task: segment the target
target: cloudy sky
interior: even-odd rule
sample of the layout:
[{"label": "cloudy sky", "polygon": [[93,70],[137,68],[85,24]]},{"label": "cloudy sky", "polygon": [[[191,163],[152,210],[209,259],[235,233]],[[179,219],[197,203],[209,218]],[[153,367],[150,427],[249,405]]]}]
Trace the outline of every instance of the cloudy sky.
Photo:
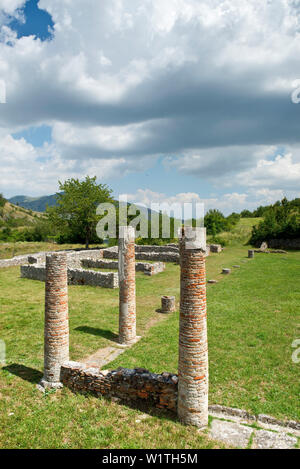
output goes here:
[{"label": "cloudy sky", "polygon": [[3,82],[6,89],[6,104],[0,104],[0,191],[7,197],[23,194],[31,196],[47,195],[58,191],[57,181],[71,177],[98,176],[98,181],[111,185],[115,195],[128,194],[130,200],[142,203],[203,201],[207,208],[216,207],[227,213],[273,202],[285,195],[289,198],[300,196],[300,105],[291,101],[297,101],[300,82],[300,0],[27,0],[0,0],[0,100],[4,101]]}]

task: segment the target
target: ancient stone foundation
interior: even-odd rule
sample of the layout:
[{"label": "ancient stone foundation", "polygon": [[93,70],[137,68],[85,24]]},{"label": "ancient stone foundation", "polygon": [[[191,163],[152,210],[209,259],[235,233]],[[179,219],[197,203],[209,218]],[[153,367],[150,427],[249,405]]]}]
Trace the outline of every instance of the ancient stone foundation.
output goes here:
[{"label": "ancient stone foundation", "polygon": [[[143,401],[147,404],[177,412],[180,420],[185,424],[205,428],[208,423],[208,362],[206,308],[206,277],[205,273],[206,231],[202,228],[185,227],[182,231],[182,238],[180,242],[180,268],[181,272],[180,295],[179,359],[178,368],[178,376],[168,373],[159,374],[151,373],[145,369],[102,371],[84,364],[69,362],[68,295],[68,280],[70,283],[70,270],[66,253],[54,253],[46,257],[45,279],[46,283],[45,310],[44,376],[40,384],[44,387],[57,388],[64,384],[74,391],[89,392],[131,402]],[[135,245],[135,230],[131,227],[120,227],[118,255],[119,283],[119,343],[126,346],[135,343],[137,339],[136,334]],[[175,310],[175,297],[165,295],[162,299],[162,312],[170,312]],[[24,267],[41,272],[42,266],[33,264]],[[87,262],[95,262],[95,259],[88,259]],[[92,271],[82,271],[88,273]]]},{"label": "ancient stone foundation", "polygon": [[178,415],[183,424],[194,425],[200,428],[206,427],[208,423],[208,357],[207,334],[206,289],[205,257],[206,243],[205,229],[193,229],[186,226],[180,244],[181,260],[180,264],[181,270],[180,311],[179,356],[178,374],[179,378],[178,389]]},{"label": "ancient stone foundation", "polygon": [[119,229],[119,310],[119,343],[125,345],[130,345],[136,341],[136,300],[135,277],[135,232],[132,227],[122,226]]},{"label": "ancient stone foundation", "polygon": [[173,296],[162,296],[161,301],[161,312],[164,313],[170,313],[175,311],[176,309],[175,297]]},{"label": "ancient stone foundation", "polygon": [[[144,262],[135,262],[135,268],[136,272],[142,272],[146,275],[152,276],[164,271],[165,269],[165,264],[162,262],[157,262],[152,264]],[[118,269],[118,261],[105,259],[99,260],[88,259],[84,259],[80,262],[82,266],[88,268],[114,269]]]},{"label": "ancient stone foundation", "polygon": [[67,274],[67,257],[65,253],[60,253],[51,255],[46,257],[46,273],[45,296],[45,320],[44,343],[44,375],[40,385],[46,388],[56,388],[61,387],[60,377],[61,365],[65,362],[69,360],[69,337],[68,314],[68,297]]}]

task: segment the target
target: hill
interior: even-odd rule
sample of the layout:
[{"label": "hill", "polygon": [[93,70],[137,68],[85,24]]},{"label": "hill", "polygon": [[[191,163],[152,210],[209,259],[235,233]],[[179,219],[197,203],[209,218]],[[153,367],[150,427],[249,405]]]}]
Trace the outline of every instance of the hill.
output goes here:
[{"label": "hill", "polygon": [[33,198],[35,197],[31,197],[25,196],[23,195],[15,196],[9,199],[9,202],[15,205],[17,205],[26,209],[31,210],[38,212],[45,212],[46,210],[47,205],[52,206],[56,205],[56,195],[54,194],[52,195]]},{"label": "hill", "polygon": [[7,201],[3,207],[1,207],[0,214],[0,224],[9,224],[12,219],[16,222],[15,225],[21,225],[21,223],[24,223],[23,227],[28,225],[34,223],[34,221],[42,216],[42,214],[36,211],[26,209],[22,207],[13,204]]},{"label": "hill", "polygon": [[18,241],[27,240],[23,238],[25,233],[33,229],[43,222],[44,218],[42,213],[32,211],[15,205],[7,201],[0,207],[0,241],[8,241],[6,240]]}]

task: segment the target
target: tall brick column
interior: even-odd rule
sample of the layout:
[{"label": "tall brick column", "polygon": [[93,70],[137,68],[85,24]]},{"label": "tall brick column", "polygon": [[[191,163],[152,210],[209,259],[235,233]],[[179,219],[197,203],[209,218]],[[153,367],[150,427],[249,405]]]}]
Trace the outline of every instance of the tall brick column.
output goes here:
[{"label": "tall brick column", "polygon": [[69,360],[69,336],[68,313],[68,290],[67,267],[67,257],[66,253],[57,253],[46,256],[46,273],[45,296],[45,321],[44,344],[44,376],[40,383],[44,388],[57,388],[62,387],[60,380],[60,370],[63,363]]},{"label": "tall brick column", "polygon": [[206,245],[206,228],[200,228],[184,227],[180,244],[180,266],[181,270],[180,295],[180,329],[179,333],[178,400],[178,415],[183,424],[194,425],[200,428],[206,427],[208,423],[208,357],[207,334],[206,289],[205,255]]},{"label": "tall brick column", "polygon": [[125,345],[130,345],[136,341],[136,299],[135,276],[135,231],[133,227],[127,226],[121,226],[119,229],[119,343]]}]

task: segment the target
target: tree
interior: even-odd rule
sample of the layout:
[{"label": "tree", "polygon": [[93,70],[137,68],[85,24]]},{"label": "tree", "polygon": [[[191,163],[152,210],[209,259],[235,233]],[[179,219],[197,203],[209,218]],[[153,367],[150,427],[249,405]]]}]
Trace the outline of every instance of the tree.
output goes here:
[{"label": "tree", "polygon": [[214,236],[219,233],[226,230],[228,227],[228,223],[226,219],[223,214],[218,210],[214,209],[210,209],[205,216],[204,220],[204,224],[207,230],[207,233]]},{"label": "tree", "polygon": [[244,209],[241,213],[241,218],[252,218],[253,216],[252,212],[247,209]]},{"label": "tree", "polygon": [[96,183],[96,176],[92,178],[88,176],[83,181],[71,178],[63,183],[59,181],[59,191],[56,195],[57,204],[52,207],[47,207],[46,211],[52,224],[56,227],[61,239],[66,239],[76,242],[85,242],[86,248],[88,248],[91,241],[96,235],[96,227],[97,223],[101,217],[96,214],[97,207],[100,203],[109,202],[113,202],[111,197],[112,191],[108,186]]},{"label": "tree", "polygon": [[4,205],[5,205],[7,201],[6,200],[3,196],[4,195],[0,193],[0,207],[4,207]]}]

